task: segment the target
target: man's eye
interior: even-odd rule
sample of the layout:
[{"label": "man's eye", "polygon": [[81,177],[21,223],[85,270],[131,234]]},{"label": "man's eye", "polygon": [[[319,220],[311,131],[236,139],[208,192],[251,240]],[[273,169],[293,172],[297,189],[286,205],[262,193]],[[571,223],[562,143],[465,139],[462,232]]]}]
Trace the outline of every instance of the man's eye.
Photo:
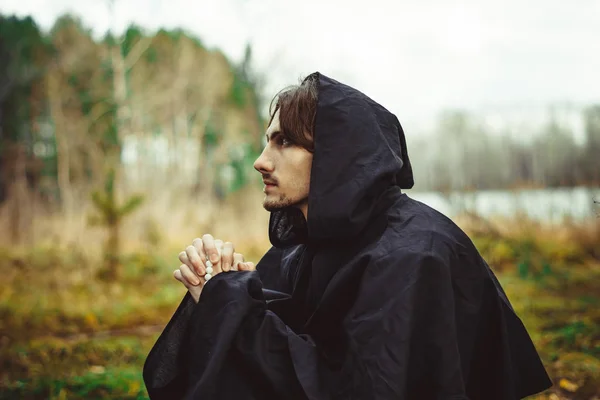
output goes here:
[{"label": "man's eye", "polygon": [[278,135],[275,141],[278,146],[287,147],[293,144],[293,142],[287,138],[281,135]]}]

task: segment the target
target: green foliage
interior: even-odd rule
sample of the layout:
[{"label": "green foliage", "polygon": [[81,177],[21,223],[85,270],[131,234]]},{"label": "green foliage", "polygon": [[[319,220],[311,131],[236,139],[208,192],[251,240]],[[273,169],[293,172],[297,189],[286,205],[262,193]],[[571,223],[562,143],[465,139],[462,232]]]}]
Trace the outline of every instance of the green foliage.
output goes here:
[{"label": "green foliage", "polygon": [[116,105],[112,104],[109,109],[107,114],[112,120],[108,126],[101,141],[103,149],[105,153],[118,153],[120,149],[121,145],[121,141],[118,134],[118,128],[115,122],[117,118],[117,109]]},{"label": "green foliage", "polygon": [[126,201],[124,205],[120,208],[119,213],[119,217],[123,217],[128,215],[134,211],[140,206],[141,206],[144,200],[144,197],[140,195],[135,195],[137,196],[133,196]]},{"label": "green foliage", "polygon": [[204,140],[203,145],[205,149],[205,153],[211,151],[211,149],[218,145],[221,138],[222,134],[216,127],[213,119],[209,119],[206,124],[205,129],[203,140]]},{"label": "green foliage", "polygon": [[151,64],[156,62],[158,59],[158,52],[155,47],[151,46],[149,46],[149,48],[145,51],[143,56],[145,59],[145,61]]},{"label": "green foliage", "polygon": [[576,321],[573,323],[567,324],[567,325],[559,329],[558,332],[561,335],[562,339],[566,341],[566,343],[572,346],[576,343],[576,337],[581,334],[585,332],[586,328],[586,324],[582,321]]},{"label": "green foliage", "polygon": [[116,198],[115,181],[115,169],[110,169],[107,174],[103,192],[95,191],[91,194],[91,198],[96,210],[97,214],[90,216],[88,221],[90,225],[103,226],[108,229],[108,238],[105,247],[106,267],[103,276],[107,279],[115,279],[119,277],[120,273],[120,232],[123,220],[142,205],[144,198],[140,195],[135,195],[125,200],[124,205],[119,205]]},{"label": "green foliage", "polygon": [[525,259],[517,264],[517,269],[519,276],[523,279],[527,278],[529,274],[530,270],[529,264]]},{"label": "green foliage", "polygon": [[80,99],[82,113],[85,115],[88,115],[96,103],[96,101],[88,90],[81,90],[78,92],[79,96],[79,101]]},{"label": "green foliage", "polygon": [[175,28],[170,30],[162,28],[156,33],[156,36],[164,36],[170,39],[173,43],[177,43],[179,41],[184,37],[191,40],[195,44],[197,48],[204,49],[206,48],[200,39],[184,29],[180,28]]},{"label": "green foliage", "polygon": [[121,50],[123,55],[127,56],[139,40],[144,37],[144,33],[142,28],[136,25],[130,25],[125,32],[124,37],[121,43]]},{"label": "green foliage", "polygon": [[113,32],[107,31],[106,35],[102,38],[102,44],[107,45],[107,47],[111,47],[117,45],[119,42],[119,38],[114,36]]},{"label": "green foliage", "polygon": [[233,76],[234,78],[230,90],[229,97],[231,102],[237,107],[241,109],[245,107],[247,102],[246,98],[247,86],[245,82],[242,78],[238,73],[234,71]]},{"label": "green foliage", "polygon": [[232,181],[228,191],[231,193],[238,191],[247,185],[255,175],[253,168],[253,163],[259,155],[255,149],[249,142],[231,149],[229,153],[230,166],[234,172],[234,178]]},{"label": "green foliage", "polygon": [[85,36],[91,37],[92,33],[91,29],[85,28],[80,17],[76,16],[72,14],[65,14],[58,17],[50,31],[50,36],[55,36],[60,30],[76,31],[80,33]]},{"label": "green foliage", "polygon": [[0,67],[0,85],[3,89],[0,104],[2,108],[0,123],[2,127],[3,136],[0,140],[0,146],[6,149],[5,141],[15,142],[25,139],[22,133],[29,130],[28,122],[36,117],[34,110],[41,107],[39,96],[32,96],[34,90],[40,83],[46,68],[46,63],[52,55],[53,51],[48,39],[44,37],[31,17],[20,18],[16,17],[5,17],[0,15]]}]

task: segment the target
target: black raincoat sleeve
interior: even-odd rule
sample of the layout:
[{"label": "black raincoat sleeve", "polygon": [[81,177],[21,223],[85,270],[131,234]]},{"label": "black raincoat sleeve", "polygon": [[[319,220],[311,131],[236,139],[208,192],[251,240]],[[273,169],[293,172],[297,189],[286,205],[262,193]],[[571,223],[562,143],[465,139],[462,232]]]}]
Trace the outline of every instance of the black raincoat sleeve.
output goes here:
[{"label": "black raincoat sleeve", "polygon": [[187,352],[185,346],[188,342],[189,333],[188,326],[196,304],[188,291],[169,322],[159,337],[145,361],[143,375],[149,395],[153,399],[179,399],[183,397],[187,388],[186,374],[187,360]]},{"label": "black raincoat sleeve", "polygon": [[[306,399],[297,376],[310,375],[309,381],[317,381],[312,369],[317,363],[315,346],[308,341],[296,335],[273,313],[267,308],[258,271],[218,274],[204,288],[200,301],[190,314],[184,301],[170,321],[147,358],[144,368],[144,379],[151,399],[263,399],[267,398],[290,399]],[[185,327],[187,331],[185,335],[175,334],[171,331]],[[294,356],[300,344],[300,358]],[[303,369],[296,371],[296,365],[301,365]],[[311,398],[326,398],[319,395]],[[179,323],[182,319],[188,323]],[[270,291],[271,298],[274,292]]]},{"label": "black raincoat sleeve", "polygon": [[[343,362],[335,370],[324,359],[322,350],[309,335],[297,335],[275,314],[268,309],[257,272],[246,272],[221,274],[212,279],[205,288],[200,301],[189,319],[189,344],[178,349],[187,354],[187,370],[183,379],[183,369],[179,368],[165,374],[174,365],[171,361],[178,346],[165,345],[164,341],[182,339],[167,332],[176,325],[171,322],[157,344],[162,350],[152,350],[143,375],[151,398],[222,399],[253,399],[266,398],[289,399],[413,399],[478,400],[466,396],[457,333],[453,285],[448,262],[438,255],[402,250],[374,262],[365,269],[356,300],[343,322],[343,331],[347,344]],[[515,400],[519,398],[514,392],[501,396],[489,392],[489,399]],[[164,397],[171,387],[177,395]],[[161,374],[167,378],[155,379]]]}]

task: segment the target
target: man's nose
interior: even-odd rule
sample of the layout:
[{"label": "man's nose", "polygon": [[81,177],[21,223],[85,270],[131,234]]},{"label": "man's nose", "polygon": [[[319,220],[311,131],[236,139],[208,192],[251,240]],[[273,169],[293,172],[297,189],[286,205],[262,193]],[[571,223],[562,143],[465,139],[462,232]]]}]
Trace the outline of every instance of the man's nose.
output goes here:
[{"label": "man's nose", "polygon": [[271,173],[273,170],[273,164],[270,160],[267,153],[267,148],[265,148],[261,154],[256,160],[254,163],[254,168],[259,172],[263,174],[266,173]]}]

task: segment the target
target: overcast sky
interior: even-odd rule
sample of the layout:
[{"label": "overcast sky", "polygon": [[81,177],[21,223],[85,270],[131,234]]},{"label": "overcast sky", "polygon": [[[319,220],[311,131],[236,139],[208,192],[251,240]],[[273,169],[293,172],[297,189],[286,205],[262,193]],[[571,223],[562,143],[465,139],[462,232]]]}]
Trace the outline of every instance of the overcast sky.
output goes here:
[{"label": "overcast sky", "polygon": [[268,95],[274,94],[280,87],[296,82],[299,77],[317,70],[358,88],[397,114],[400,120],[416,126],[430,120],[439,110],[461,108],[472,110],[517,110],[565,101],[581,104],[600,102],[600,0],[504,0],[500,1],[398,0],[341,1],[333,0],[116,0],[116,19],[112,22],[105,0],[0,0],[0,12],[5,14],[32,15],[44,29],[49,28],[59,14],[71,12],[81,17],[84,23],[100,36],[112,26],[121,32],[131,21],[150,29],[181,27],[197,35],[207,46],[220,48],[231,60],[240,61],[246,42],[253,44],[256,66],[270,75]]}]

